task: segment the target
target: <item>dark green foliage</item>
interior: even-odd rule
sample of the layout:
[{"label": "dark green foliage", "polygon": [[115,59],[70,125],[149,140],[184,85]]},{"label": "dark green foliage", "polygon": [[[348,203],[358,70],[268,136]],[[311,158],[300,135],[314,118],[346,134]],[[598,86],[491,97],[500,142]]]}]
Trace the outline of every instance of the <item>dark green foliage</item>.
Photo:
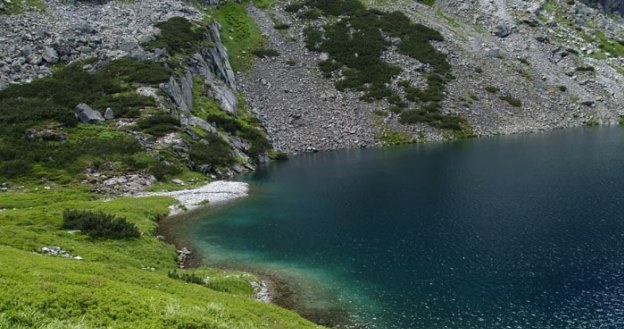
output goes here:
[{"label": "dark green foliage", "polygon": [[485,87],[485,90],[490,93],[497,93],[501,90],[500,89],[494,86],[493,86],[490,85]]},{"label": "dark green foliage", "polygon": [[[389,13],[366,8],[359,0],[309,0],[288,8],[293,12],[300,12],[300,16],[312,19],[308,13],[316,9],[321,12],[318,16],[339,16],[343,18],[332,24],[328,24],[321,29],[309,26],[304,29],[306,47],[311,50],[329,53],[329,60],[320,62],[319,67],[324,76],[330,78],[335,71],[342,70],[343,79],[338,80],[335,85],[338,90],[350,89],[364,92],[362,100],[369,102],[386,99],[392,106],[391,111],[399,113],[408,107],[408,101],[417,103],[421,108],[427,110],[418,115],[407,113],[406,118],[422,118],[417,120],[403,119],[403,123],[425,122],[443,129],[463,129],[462,125],[457,123],[454,116],[447,121],[436,117],[445,117],[441,113],[439,104],[445,97],[445,89],[448,81],[454,79],[446,55],[436,50],[431,41],[445,41],[440,33],[423,25],[414,23],[404,14],[397,11]],[[430,66],[433,70],[425,76],[429,85],[423,90],[412,87],[408,81],[402,81],[398,84],[405,90],[405,100],[390,88],[391,81],[402,71],[399,67],[384,62],[380,57],[390,44],[384,35],[400,39],[398,51]]]},{"label": "dark green foliage", "polygon": [[305,4],[302,2],[296,2],[286,6],[284,9],[288,12],[295,13],[304,8]]},{"label": "dark green foliage", "polygon": [[572,48],[567,48],[566,51],[571,54],[575,55],[579,55],[579,53],[576,49]]},{"label": "dark green foliage", "polygon": [[276,57],[280,55],[278,51],[274,49],[270,48],[260,48],[253,51],[252,52],[256,57],[261,58]]},{"label": "dark green foliage", "polygon": [[0,132],[6,132],[10,131],[20,134],[26,129],[39,123],[47,121],[54,121],[67,126],[74,126],[77,122],[73,113],[74,107],[80,103],[86,103],[101,111],[107,107],[113,108],[117,116],[123,116],[128,113],[134,115],[133,110],[153,104],[153,100],[136,94],[130,83],[143,83],[149,81],[157,82],[165,80],[170,72],[161,65],[153,63],[149,64],[125,59],[121,59],[110,63],[100,70],[94,73],[83,71],[81,63],[74,63],[56,72],[52,75],[23,85],[13,85],[0,92],[0,123],[3,127]]},{"label": "dark green foliage", "polygon": [[417,122],[426,123],[431,126],[440,129],[444,129],[458,131],[462,131],[467,129],[468,124],[466,120],[460,116],[448,115],[444,115],[439,112],[439,110],[432,111],[432,109],[426,109],[414,110],[406,110],[401,113],[399,121],[406,124],[417,123]]},{"label": "dark green foliage", "polygon": [[271,152],[270,155],[270,159],[276,161],[284,161],[288,160],[288,154],[287,154],[283,152],[275,151],[277,152]]},{"label": "dark green foliage", "polygon": [[70,210],[63,211],[63,223],[62,227],[65,229],[75,229],[79,230],[93,238],[104,238],[117,239],[136,238],[140,237],[141,233],[135,224],[129,222],[124,218],[118,217],[101,212]]},{"label": "dark green foliage", "polygon": [[154,105],[154,100],[135,93],[136,84],[141,83],[164,81],[170,72],[160,64],[139,62],[126,59],[120,59],[109,63],[96,72],[85,72],[80,62],[68,65],[51,75],[28,84],[14,85],[0,92],[0,152],[0,177],[11,178],[31,174],[34,164],[64,171],[74,176],[80,172],[80,168],[74,165],[81,158],[99,158],[124,164],[129,171],[135,169],[129,159],[132,154],[142,149],[134,138],[120,134],[113,136],[98,135],[97,129],[90,134],[75,136],[70,135],[68,141],[62,142],[28,139],[25,135],[26,130],[41,127],[60,127],[64,131],[77,125],[78,121],[74,116],[74,107],[80,103],[87,103],[97,110],[102,110],[110,106],[118,117],[136,117],[140,108]]},{"label": "dark green foliage", "polygon": [[436,0],[422,0],[418,1],[428,6],[432,6],[434,5]]},{"label": "dark green foliage", "polygon": [[481,74],[479,73],[483,73],[483,69],[480,67],[476,67],[475,70],[475,72]]},{"label": "dark green foliage", "polygon": [[322,12],[319,10],[315,8],[314,8],[307,10],[298,14],[297,16],[300,18],[310,20],[314,20],[319,18],[322,16]]},{"label": "dark green foliage", "polygon": [[172,132],[178,131],[179,121],[170,115],[161,113],[155,115],[145,118],[140,119],[137,123],[137,126],[145,132],[155,136],[160,137]]},{"label": "dark green foliage", "polygon": [[274,26],[275,29],[280,30],[286,30],[290,28],[290,25],[283,23],[279,23]]},{"label": "dark green foliage", "polygon": [[156,26],[160,28],[161,32],[157,39],[149,42],[143,45],[146,49],[152,49],[159,48],[166,49],[170,55],[179,54],[190,54],[197,50],[201,45],[207,31],[206,27],[192,22],[182,17],[173,17],[164,22],[157,23]]},{"label": "dark green foliage", "polygon": [[332,60],[324,60],[326,61],[321,61],[319,64],[319,68],[323,73],[325,77],[331,77],[331,73],[343,67],[344,66],[340,63]]},{"label": "dark green foliage", "polygon": [[594,72],[595,70],[596,69],[592,66],[581,66],[576,68],[576,71],[587,72]]},{"label": "dark green foliage", "polygon": [[250,143],[250,148],[247,153],[253,158],[257,158],[257,156],[263,154],[271,149],[271,145],[263,133],[257,128],[246,124],[242,124],[241,122],[231,115],[211,114],[206,117],[207,121],[214,124],[217,128],[244,139]]},{"label": "dark green foliage", "polygon": [[135,92],[130,93],[111,95],[107,95],[103,96],[91,104],[96,109],[105,109],[109,107],[114,110],[115,116],[120,117],[135,118],[140,115],[139,109],[152,106],[156,104],[153,98],[136,94]]},{"label": "dark green foliage", "polygon": [[314,51],[320,51],[320,44],[322,43],[323,39],[323,35],[320,31],[313,27],[306,27],[303,31],[305,38],[305,42],[306,48],[307,48]]},{"label": "dark green foliage", "polygon": [[191,145],[189,156],[191,160],[197,164],[210,164],[214,166],[228,166],[234,163],[235,159],[228,143],[215,134],[210,134],[207,138],[203,139],[208,143],[197,142]]},{"label": "dark green foliage", "polygon": [[124,58],[113,61],[102,69],[102,73],[110,78],[122,81],[153,84],[167,81],[172,73],[160,63],[146,61],[142,62]]},{"label": "dark green foliage", "polygon": [[502,95],[498,98],[507,102],[514,107],[522,107],[522,102],[518,99],[510,95]]},{"label": "dark green foliage", "polygon": [[558,86],[558,89],[562,92],[568,91],[567,90],[567,86],[563,85],[559,85],[561,86]]},{"label": "dark green foliage", "polygon": [[336,16],[351,16],[363,11],[366,9],[363,4],[356,0],[310,0],[305,3],[307,6],[317,8],[327,15]]},{"label": "dark green foliage", "polygon": [[179,174],[183,171],[178,166],[159,161],[156,161],[148,167],[148,171],[159,181],[163,181],[167,179],[167,177],[171,177]]}]

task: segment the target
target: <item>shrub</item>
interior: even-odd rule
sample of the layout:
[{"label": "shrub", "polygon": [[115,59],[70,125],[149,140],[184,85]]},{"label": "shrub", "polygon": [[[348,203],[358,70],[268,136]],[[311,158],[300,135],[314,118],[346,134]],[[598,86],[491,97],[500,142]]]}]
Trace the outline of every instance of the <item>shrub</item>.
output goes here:
[{"label": "shrub", "polygon": [[204,39],[204,35],[208,29],[205,26],[194,23],[182,17],[173,17],[166,21],[155,24],[161,31],[160,35],[155,40],[145,43],[143,46],[148,49],[162,48],[167,50],[170,55],[179,54],[189,54],[194,52],[201,46]]},{"label": "shrub", "polygon": [[490,93],[497,93],[501,90],[500,89],[494,86],[493,86],[490,85],[485,87],[485,90]]},{"label": "shrub", "polygon": [[510,95],[502,95],[498,98],[507,102],[514,107],[522,107],[522,102],[518,99]]},{"label": "shrub", "polygon": [[235,160],[229,145],[216,134],[210,134],[206,139],[208,143],[197,142],[191,145],[189,156],[191,160],[197,164],[210,164],[216,166],[227,166],[233,164]]},{"label": "shrub", "polygon": [[276,57],[280,55],[278,51],[274,49],[268,48],[260,48],[253,51],[252,52],[256,57],[261,58]]},{"label": "shrub", "polygon": [[558,85],[558,89],[562,92],[563,92],[567,91],[567,87],[564,85],[560,85],[559,87]]},{"label": "shrub", "polygon": [[596,69],[592,66],[581,66],[576,68],[576,71],[585,72],[594,72],[595,70]]},{"label": "shrub", "polygon": [[286,30],[290,28],[290,25],[283,23],[279,23],[274,26],[275,29],[280,30]]},{"label": "shrub", "polygon": [[117,239],[136,238],[140,237],[141,233],[137,227],[123,218],[101,212],[70,210],[63,211],[63,229],[75,229],[80,230],[93,238],[106,238]]},{"label": "shrub", "polygon": [[145,132],[158,137],[161,137],[171,132],[174,132],[178,130],[179,123],[177,119],[167,114],[161,113],[145,118],[140,119],[137,123],[137,126]]}]

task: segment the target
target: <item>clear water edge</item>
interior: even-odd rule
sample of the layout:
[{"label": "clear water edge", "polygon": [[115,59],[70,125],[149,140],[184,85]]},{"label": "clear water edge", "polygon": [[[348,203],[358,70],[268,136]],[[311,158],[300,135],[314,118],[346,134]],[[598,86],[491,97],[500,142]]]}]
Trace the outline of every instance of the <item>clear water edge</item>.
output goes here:
[{"label": "clear water edge", "polygon": [[497,137],[452,144],[431,145],[374,150],[358,150],[298,156],[285,164],[260,170],[249,177],[255,192],[246,200],[211,209],[190,220],[181,231],[204,255],[206,264],[258,270],[290,281],[296,291],[296,306],[305,311],[347,310],[353,323],[363,322],[375,328],[624,328],[624,283],[620,283],[624,270],[624,226],[618,216],[623,208],[624,161],[623,130],[614,128],[574,129],[543,134]]}]

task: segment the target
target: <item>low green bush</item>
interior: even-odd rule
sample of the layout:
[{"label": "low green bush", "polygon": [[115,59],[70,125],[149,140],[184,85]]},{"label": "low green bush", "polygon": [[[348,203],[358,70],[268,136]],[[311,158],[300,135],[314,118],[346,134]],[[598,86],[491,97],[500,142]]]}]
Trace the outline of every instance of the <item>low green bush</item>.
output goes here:
[{"label": "low green bush", "polygon": [[275,29],[280,30],[286,30],[290,28],[290,25],[283,23],[279,23],[274,26]]},{"label": "low green bush", "polygon": [[522,102],[518,99],[510,95],[502,95],[498,98],[505,101],[514,107],[522,107]]},{"label": "low green bush", "polygon": [[497,93],[501,90],[497,87],[493,86],[490,85],[485,87],[485,90],[490,93]]},{"label": "low green bush", "polygon": [[179,120],[175,118],[170,115],[163,113],[158,113],[160,114],[153,115],[149,117],[143,118],[137,121],[137,126],[145,132],[155,136],[160,137],[165,135],[169,133],[177,131],[179,127]]},{"label": "low green bush", "polygon": [[93,238],[105,238],[116,239],[137,238],[141,236],[141,233],[135,224],[129,222],[124,218],[111,215],[101,212],[70,210],[63,211],[63,229],[79,230]]},{"label": "low green bush", "polygon": [[280,55],[278,51],[274,49],[270,48],[260,48],[253,51],[252,52],[255,56],[259,58],[263,58],[276,57]]},{"label": "low green bush", "polygon": [[189,156],[191,160],[197,164],[209,164],[215,166],[228,166],[236,162],[230,146],[216,134],[211,134],[205,139],[208,143],[197,142],[191,145]]},{"label": "low green bush", "polygon": [[146,43],[143,46],[148,49],[162,48],[167,50],[170,55],[181,54],[190,54],[196,51],[200,46],[204,45],[205,35],[207,31],[207,27],[190,21],[186,18],[175,16],[166,21],[158,23],[154,26],[160,28],[161,32],[159,36],[154,40]]}]

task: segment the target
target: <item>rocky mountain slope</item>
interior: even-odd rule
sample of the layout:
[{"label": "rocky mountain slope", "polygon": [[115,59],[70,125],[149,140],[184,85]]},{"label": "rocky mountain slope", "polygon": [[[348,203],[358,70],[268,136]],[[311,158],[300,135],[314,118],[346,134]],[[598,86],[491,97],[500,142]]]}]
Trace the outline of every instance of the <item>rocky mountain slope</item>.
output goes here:
[{"label": "rocky mountain slope", "polygon": [[[478,136],[529,132],[582,125],[617,124],[623,112],[624,44],[622,37],[623,19],[605,13],[579,2],[553,0],[523,1],[438,0],[431,6],[412,1],[370,1],[366,4],[384,12],[399,11],[413,20],[440,32],[445,41],[435,42],[435,48],[447,55],[455,79],[448,82],[441,108],[446,115],[457,115],[466,119],[473,134]],[[386,101],[365,102],[361,100],[362,93],[352,89],[338,91],[328,85],[342,78],[323,78],[317,64],[328,57],[326,53],[305,49],[305,28],[335,21],[334,17],[321,13],[312,20],[305,16],[316,10],[314,1],[277,1],[273,8],[264,12],[252,8],[248,11],[269,38],[269,45],[283,55],[258,61],[245,84],[245,89],[257,114],[265,123],[278,148],[291,152],[371,145],[379,141],[387,143],[452,138],[448,130],[436,129],[425,123],[403,124],[399,122],[401,115],[393,112],[392,105]],[[399,46],[386,48],[383,59],[402,68],[388,85],[399,93],[397,83],[404,79],[415,81],[426,78],[429,73],[423,63],[398,53]],[[287,10],[293,5],[303,5],[295,12]],[[274,29],[281,25],[288,29]]]},{"label": "rocky mountain slope", "polygon": [[601,9],[608,12],[615,12],[621,14],[619,15],[624,15],[624,4],[622,1],[616,0],[586,0],[585,3],[595,6],[597,6]]}]

